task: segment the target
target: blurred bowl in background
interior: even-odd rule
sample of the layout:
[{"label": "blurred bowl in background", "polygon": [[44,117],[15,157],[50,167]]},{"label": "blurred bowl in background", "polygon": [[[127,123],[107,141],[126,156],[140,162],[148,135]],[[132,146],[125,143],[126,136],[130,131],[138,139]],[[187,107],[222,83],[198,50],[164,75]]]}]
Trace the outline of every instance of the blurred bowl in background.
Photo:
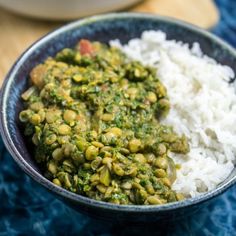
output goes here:
[{"label": "blurred bowl in background", "polygon": [[113,11],[128,7],[132,5],[141,1],[142,0],[0,0],[0,6],[8,10],[24,15],[35,18],[47,19],[52,20],[69,20],[90,15],[99,13],[103,13],[109,11]]}]

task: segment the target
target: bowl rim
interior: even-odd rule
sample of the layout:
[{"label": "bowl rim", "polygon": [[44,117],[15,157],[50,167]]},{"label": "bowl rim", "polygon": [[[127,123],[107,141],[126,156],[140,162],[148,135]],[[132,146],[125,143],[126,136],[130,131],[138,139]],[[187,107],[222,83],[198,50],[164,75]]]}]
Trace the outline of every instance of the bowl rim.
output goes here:
[{"label": "bowl rim", "polygon": [[95,200],[69,191],[63,188],[57,186],[31,167],[24,159],[18,151],[13,142],[8,128],[6,116],[7,110],[7,102],[8,96],[12,82],[14,81],[15,75],[18,70],[24,63],[28,56],[39,46],[49,41],[54,37],[79,27],[89,24],[93,24],[94,22],[118,19],[126,19],[130,18],[137,19],[147,19],[165,22],[180,27],[186,28],[202,36],[212,40],[226,49],[236,58],[236,50],[231,46],[218,37],[205,30],[191,24],[173,18],[151,14],[139,13],[130,13],[125,12],[121,13],[113,13],[97,15],[74,21],[50,32],[38,40],[25,50],[16,61],[6,76],[0,91],[0,129],[3,141],[6,147],[15,161],[21,168],[25,172],[37,182],[42,185],[48,190],[53,192],[61,197],[80,204],[86,206],[94,207],[98,209],[110,210],[120,212],[141,212],[146,213],[170,211],[195,205],[205,202],[222,193],[236,183],[236,175],[235,175],[224,183],[222,183],[214,189],[193,198],[186,199],[183,201],[175,202],[162,205],[119,205]]}]

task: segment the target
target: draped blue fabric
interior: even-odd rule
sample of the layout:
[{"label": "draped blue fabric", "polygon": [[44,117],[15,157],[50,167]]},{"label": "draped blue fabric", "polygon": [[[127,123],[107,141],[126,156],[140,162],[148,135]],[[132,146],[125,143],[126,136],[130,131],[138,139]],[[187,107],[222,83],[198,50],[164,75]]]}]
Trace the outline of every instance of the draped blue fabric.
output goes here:
[{"label": "draped blue fabric", "polygon": [[[174,223],[169,223],[156,227],[132,227],[125,225],[120,226],[110,223],[99,222],[76,212],[66,206],[60,201],[56,199],[46,190],[37,184],[22,172],[5,149],[0,137],[0,236],[31,235],[37,236],[40,235],[99,235],[103,236],[116,235],[148,235],[152,233],[152,235],[179,235],[183,236],[192,235],[213,235],[211,236],[236,235],[236,186],[214,200],[206,207],[193,216]],[[215,0],[220,10],[221,16],[219,24],[211,31],[227,41],[231,44],[236,47],[236,1],[232,0]]]}]

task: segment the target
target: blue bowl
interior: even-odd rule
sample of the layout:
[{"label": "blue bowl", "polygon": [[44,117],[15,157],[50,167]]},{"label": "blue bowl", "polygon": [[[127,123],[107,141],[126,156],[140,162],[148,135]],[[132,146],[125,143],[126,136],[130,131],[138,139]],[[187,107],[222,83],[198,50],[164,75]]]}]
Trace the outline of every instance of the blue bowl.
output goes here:
[{"label": "blue bowl", "polygon": [[28,75],[32,68],[50,56],[54,56],[57,52],[66,47],[73,47],[82,38],[100,41],[106,43],[113,39],[119,39],[123,43],[127,43],[131,38],[139,37],[144,30],[161,30],[166,33],[168,39],[180,40],[190,44],[196,41],[199,42],[204,53],[213,58],[218,62],[230,66],[236,72],[236,54],[235,50],[220,39],[206,31],[196,27],[174,19],[153,15],[130,13],[119,13],[117,14],[110,14],[91,17],[71,23],[52,32],[42,38],[31,46],[16,62],[8,74],[5,80],[1,91],[0,100],[0,127],[3,140],[7,148],[18,165],[30,176],[36,181],[53,193],[64,202],[80,212],[105,220],[137,222],[151,222],[167,218],[168,220],[173,219],[190,214],[194,212],[205,204],[211,199],[222,193],[230,187],[236,182],[236,170],[235,168],[229,177],[215,189],[197,197],[178,202],[155,206],[117,205],[94,200],[68,191],[55,185],[44,177],[37,166],[31,153],[31,148],[26,142],[17,116],[24,106],[19,95],[27,88],[28,80]]}]

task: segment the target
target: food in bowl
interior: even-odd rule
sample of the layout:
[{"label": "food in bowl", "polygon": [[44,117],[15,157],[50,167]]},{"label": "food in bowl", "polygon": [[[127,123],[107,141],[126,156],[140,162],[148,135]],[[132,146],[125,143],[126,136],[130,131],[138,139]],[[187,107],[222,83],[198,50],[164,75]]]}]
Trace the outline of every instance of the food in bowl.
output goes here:
[{"label": "food in bowl", "polygon": [[[190,49],[184,43],[166,40],[164,32],[144,32],[141,39],[134,39],[124,46],[116,41],[111,42],[112,48],[97,42],[92,43],[82,39],[75,49],[65,49],[33,69],[30,75],[32,86],[22,96],[26,103],[26,109],[20,113],[20,119],[25,125],[25,135],[31,137],[35,147],[35,158],[48,178],[56,184],[74,192],[99,200],[120,204],[161,204],[178,200],[195,195],[213,188],[227,177],[233,168],[235,145],[228,137],[236,136],[232,126],[232,119],[235,115],[235,95],[232,83],[227,83],[235,76],[230,68],[217,64],[214,60],[202,55],[197,43]],[[223,133],[218,128],[226,116],[229,121]],[[228,100],[222,104],[223,99]],[[228,97],[224,97],[224,92]]]},{"label": "food in bowl", "polygon": [[30,74],[32,86],[21,95],[26,104],[26,109],[20,113],[20,120],[25,123],[25,135],[31,137],[36,147],[35,152],[35,159],[42,167],[46,176],[56,184],[74,192],[99,200],[120,204],[160,204],[181,199],[181,195],[171,190],[171,185],[175,180],[176,172],[174,163],[168,155],[169,150],[182,153],[188,152],[188,146],[187,139],[183,136],[177,136],[172,127],[160,124],[159,119],[169,111],[169,103],[165,87],[157,78],[156,71],[136,61],[131,61],[117,48],[107,46],[97,42],[92,43],[87,40],[81,40],[75,49],[64,49],[53,58],[49,58],[42,64],[37,65]]}]

